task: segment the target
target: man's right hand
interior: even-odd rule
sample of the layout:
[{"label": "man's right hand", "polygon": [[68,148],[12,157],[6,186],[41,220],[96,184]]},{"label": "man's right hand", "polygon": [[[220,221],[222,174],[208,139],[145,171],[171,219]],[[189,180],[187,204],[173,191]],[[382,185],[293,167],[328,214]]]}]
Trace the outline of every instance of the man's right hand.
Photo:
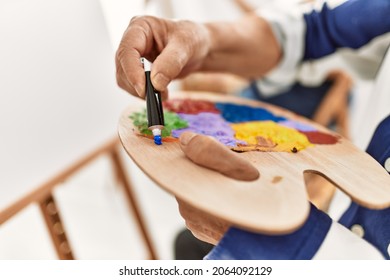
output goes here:
[{"label": "man's right hand", "polygon": [[207,28],[203,25],[188,21],[175,21],[148,16],[134,17],[130,23],[123,36],[116,54],[116,70],[117,82],[120,87],[135,96],[145,98],[145,75],[139,58],[144,57],[153,63],[151,74],[152,83],[156,90],[161,91],[163,99],[167,97],[167,86],[173,79],[183,77],[189,73],[198,69],[202,64],[209,51],[211,42]]},{"label": "man's right hand", "polygon": [[152,83],[156,90],[161,92],[163,99],[167,97],[167,86],[173,79],[185,77],[189,73],[197,71],[229,72],[248,79],[256,79],[263,76],[279,63],[282,56],[281,47],[275,37],[269,23],[264,19],[255,14],[248,14],[240,20],[233,22],[214,22],[202,24],[189,21],[175,21],[147,16],[133,18],[124,34],[116,55],[117,81],[119,86],[133,95],[145,98],[145,75],[139,58],[144,57],[153,63],[151,74]]}]

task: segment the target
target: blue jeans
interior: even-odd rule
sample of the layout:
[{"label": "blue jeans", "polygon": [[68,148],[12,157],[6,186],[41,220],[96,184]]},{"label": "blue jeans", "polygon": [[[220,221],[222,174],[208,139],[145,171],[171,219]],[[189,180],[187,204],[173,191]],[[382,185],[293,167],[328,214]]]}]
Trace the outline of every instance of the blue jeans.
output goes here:
[{"label": "blue jeans", "polygon": [[290,89],[275,96],[269,97],[265,97],[259,90],[255,82],[252,82],[249,87],[242,90],[239,94],[241,96],[249,99],[261,101],[281,107],[300,115],[308,118],[312,118],[318,107],[326,94],[332,85],[332,81],[325,81],[324,83],[318,86],[314,87],[303,86],[303,85],[299,83],[295,83]]}]

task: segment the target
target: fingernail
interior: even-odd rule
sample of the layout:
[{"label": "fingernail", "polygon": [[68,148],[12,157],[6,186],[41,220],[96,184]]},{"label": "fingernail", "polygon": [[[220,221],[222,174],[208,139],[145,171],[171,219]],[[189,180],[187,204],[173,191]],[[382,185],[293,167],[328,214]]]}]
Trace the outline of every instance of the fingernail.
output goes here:
[{"label": "fingernail", "polygon": [[179,140],[180,138],[180,141],[182,145],[186,145],[190,142],[192,138],[196,136],[196,134],[191,132],[185,132],[181,134]]},{"label": "fingernail", "polygon": [[158,73],[153,77],[152,78],[152,83],[155,88],[160,91],[166,89],[166,88],[168,85],[170,80],[163,74],[162,73]]}]

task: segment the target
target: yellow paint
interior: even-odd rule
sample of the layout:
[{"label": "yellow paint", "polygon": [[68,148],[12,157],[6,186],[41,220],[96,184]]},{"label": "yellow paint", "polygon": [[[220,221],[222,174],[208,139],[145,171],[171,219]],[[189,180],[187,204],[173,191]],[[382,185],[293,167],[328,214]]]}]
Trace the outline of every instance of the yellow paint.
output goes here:
[{"label": "yellow paint", "polygon": [[[235,133],[235,137],[240,140],[247,142],[251,146],[253,146],[253,150],[274,151],[279,151],[291,152],[294,147],[299,151],[313,145],[309,141],[305,135],[294,129],[279,125],[272,121],[254,121],[252,122],[240,123],[231,125]],[[275,144],[277,144],[273,147],[262,146],[259,142],[259,136],[271,141]]]}]

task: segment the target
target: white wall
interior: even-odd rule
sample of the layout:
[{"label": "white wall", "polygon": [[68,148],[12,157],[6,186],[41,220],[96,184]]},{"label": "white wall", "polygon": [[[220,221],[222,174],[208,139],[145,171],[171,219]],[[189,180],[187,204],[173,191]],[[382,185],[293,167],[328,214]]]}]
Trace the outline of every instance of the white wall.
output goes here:
[{"label": "white wall", "polygon": [[[144,1],[102,1],[103,11],[98,0],[33,0],[1,0],[0,8],[0,132],[0,211],[33,190],[81,157],[117,135],[116,128],[120,114],[135,98],[119,89],[116,84],[115,77],[114,52],[121,36],[131,17],[142,12]],[[85,259],[118,259],[145,258],[145,252],[121,191],[113,182],[111,169],[107,159],[102,158],[60,186],[54,194],[62,210],[71,245],[75,247],[75,257]],[[179,217],[174,198],[163,192],[149,180],[124,156],[128,165],[129,174],[133,180],[153,236],[160,258],[172,258],[172,241],[175,233],[183,224]],[[0,259],[50,259],[56,257],[37,208],[33,205],[0,227]],[[170,220],[163,225],[161,218],[167,216]]]}]

